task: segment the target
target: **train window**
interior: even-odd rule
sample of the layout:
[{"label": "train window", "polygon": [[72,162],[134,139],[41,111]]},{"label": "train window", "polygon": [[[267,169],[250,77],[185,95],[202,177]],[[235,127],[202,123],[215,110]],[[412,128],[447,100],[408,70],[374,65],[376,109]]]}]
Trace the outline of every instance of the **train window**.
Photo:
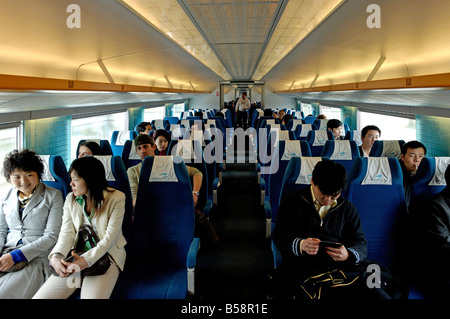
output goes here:
[{"label": "train window", "polygon": [[408,141],[416,139],[416,134],[415,119],[406,118],[397,116],[392,116],[383,114],[379,114],[359,111],[359,128],[361,129],[367,125],[375,125],[379,127],[382,133],[380,138],[383,140],[403,140]]},{"label": "train window", "polygon": [[144,121],[149,122],[153,121],[151,120],[163,119],[165,115],[165,106],[161,106],[159,107],[154,107],[145,109],[144,114]]},{"label": "train window", "polygon": [[181,104],[174,104],[173,113],[172,117],[173,116],[180,118],[181,114],[181,113],[185,111],[185,104],[183,103],[179,103]]},{"label": "train window", "polygon": [[305,117],[310,114],[312,114],[312,108],[311,104],[303,103],[301,103],[301,110],[305,116]]},{"label": "train window", "polygon": [[341,112],[341,108],[337,107],[332,107],[321,105],[321,113],[325,115],[327,118],[328,119],[335,119],[342,120],[341,117],[342,117]]},{"label": "train window", "polygon": [[[7,154],[15,149],[21,148],[19,136],[20,132],[20,126],[14,127],[2,128],[0,125],[0,157],[3,164],[3,160]],[[3,193],[12,186],[5,179],[1,173],[0,176],[0,193]]]},{"label": "train window", "polygon": [[115,113],[95,116],[76,118],[72,118],[71,149],[71,160],[75,159],[77,146],[80,140],[85,139],[106,139],[110,142],[113,131],[118,130],[124,130],[128,129],[128,112],[121,112],[119,113]]}]

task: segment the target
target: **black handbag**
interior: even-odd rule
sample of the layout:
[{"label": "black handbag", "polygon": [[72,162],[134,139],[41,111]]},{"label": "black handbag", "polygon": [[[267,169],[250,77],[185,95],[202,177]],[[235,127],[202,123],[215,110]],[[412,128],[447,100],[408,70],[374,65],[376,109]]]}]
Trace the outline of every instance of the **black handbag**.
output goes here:
[{"label": "black handbag", "polygon": [[[91,248],[95,247],[99,240],[98,236],[95,232],[92,226],[86,224],[81,226],[78,232],[78,240],[75,246],[68,255],[64,261],[73,262],[75,258],[72,256],[71,252],[74,251],[77,255],[81,256],[86,251],[84,250],[86,243],[90,244]],[[107,253],[95,262],[92,266],[85,269],[81,271],[81,276],[92,276],[103,275],[109,269],[110,265],[110,259]],[[50,264],[50,269],[54,275],[58,276],[54,268]]]}]

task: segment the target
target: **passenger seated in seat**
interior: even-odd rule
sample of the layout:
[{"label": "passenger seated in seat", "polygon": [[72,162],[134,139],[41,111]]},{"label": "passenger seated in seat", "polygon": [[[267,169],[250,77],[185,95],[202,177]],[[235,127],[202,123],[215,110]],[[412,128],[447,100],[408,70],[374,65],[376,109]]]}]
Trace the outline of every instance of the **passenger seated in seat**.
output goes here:
[{"label": "passenger seated in seat", "polygon": [[[336,270],[332,275],[338,277],[348,288],[329,288],[322,291],[322,298],[331,295],[339,298],[359,296],[359,286],[364,287],[365,283],[356,284],[361,269],[358,263],[367,257],[367,242],[356,207],[350,202],[341,197],[341,193],[347,181],[346,171],[343,165],[330,160],[318,162],[312,173],[311,186],[288,194],[280,203],[277,220],[273,233],[273,240],[283,256],[282,264],[277,268],[284,297],[295,298],[317,299],[320,292],[317,285],[310,286],[305,280],[313,276]],[[338,247],[331,246],[322,241],[336,242],[343,244]],[[347,276],[345,280],[342,276],[344,272]],[[337,289],[336,293],[331,292]]]},{"label": "passenger seated in seat", "polygon": [[421,161],[426,154],[426,148],[421,142],[415,141],[410,141],[401,146],[401,158],[400,162],[402,170],[403,176],[403,183],[405,194],[405,198],[407,206],[409,206],[410,197],[412,184],[414,183],[415,179],[415,175],[419,166]]},{"label": "passenger seated in seat", "polygon": [[329,119],[327,123],[327,130],[331,131],[333,134],[335,140],[344,140],[344,137],[342,136],[343,130],[343,125],[341,121],[337,119]]},{"label": "passenger seated in seat", "polygon": [[136,126],[136,130],[138,133],[139,134],[146,134],[148,135],[154,129],[151,124],[150,122],[142,122]]},{"label": "passenger seated in seat", "polygon": [[370,152],[375,140],[379,139],[381,135],[381,131],[377,126],[373,125],[369,125],[364,127],[361,131],[361,138],[362,144],[359,148],[360,156],[365,157],[369,157]]},{"label": "passenger seated in seat", "polygon": [[424,228],[424,234],[423,251],[425,255],[423,259],[427,262],[423,262],[427,268],[424,274],[434,274],[430,277],[425,278],[437,298],[445,298],[447,301],[450,296],[450,275],[448,270],[450,269],[450,177],[450,165],[448,165],[445,172],[446,187],[432,198],[428,205],[424,207],[420,225]]},{"label": "passenger seated in seat", "polygon": [[155,155],[168,155],[167,153],[169,145],[171,138],[170,133],[165,130],[161,129],[157,130],[153,133],[153,140],[156,144]]},{"label": "passenger seated in seat", "polygon": [[85,156],[104,155],[104,153],[102,149],[98,143],[91,141],[87,141],[82,143],[81,142],[78,153],[78,158],[85,157]]}]

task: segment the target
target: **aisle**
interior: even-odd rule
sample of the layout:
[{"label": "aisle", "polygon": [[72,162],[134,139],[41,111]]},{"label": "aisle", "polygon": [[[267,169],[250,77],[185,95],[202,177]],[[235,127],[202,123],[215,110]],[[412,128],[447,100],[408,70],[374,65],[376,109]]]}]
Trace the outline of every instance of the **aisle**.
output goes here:
[{"label": "aisle", "polygon": [[220,239],[220,245],[206,249],[200,249],[198,257],[196,272],[196,298],[205,299],[245,299],[264,300],[265,296],[263,287],[264,277],[271,269],[273,264],[269,241],[265,236],[265,222],[264,211],[260,204],[260,191],[254,166],[246,164],[235,164],[227,166],[227,171],[223,173],[223,182],[218,195],[218,205],[210,219]]}]

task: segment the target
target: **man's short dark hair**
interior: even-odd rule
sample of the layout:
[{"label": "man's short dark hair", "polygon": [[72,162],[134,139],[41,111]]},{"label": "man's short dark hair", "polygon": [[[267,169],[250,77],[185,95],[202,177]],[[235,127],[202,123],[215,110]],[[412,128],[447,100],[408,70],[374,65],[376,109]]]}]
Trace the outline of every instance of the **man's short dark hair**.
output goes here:
[{"label": "man's short dark hair", "polygon": [[336,119],[331,119],[327,121],[327,129],[331,129],[331,130],[335,128],[337,128],[341,126],[343,126],[343,124],[340,120]]},{"label": "man's short dark hair", "polygon": [[415,141],[410,141],[406,143],[401,146],[401,154],[406,155],[408,148],[414,149],[419,148],[423,148],[424,150],[424,154],[425,156],[427,151],[425,145],[418,141],[413,140]]},{"label": "man's short dark hair", "polygon": [[151,123],[149,122],[142,122],[136,126],[136,130],[139,135],[140,133],[145,131],[146,130],[146,126],[151,125]]},{"label": "man's short dark hair", "polygon": [[344,188],[346,184],[347,180],[347,175],[345,167],[341,164],[331,160],[325,160],[317,163],[313,171],[312,176],[312,180],[314,183],[324,195],[336,195],[340,193]]},{"label": "man's short dark hair", "polygon": [[381,131],[377,126],[373,125],[368,125],[364,127],[361,131],[361,136],[364,137],[366,136],[369,130],[374,130],[378,131],[380,136],[381,136]]},{"label": "man's short dark hair", "polygon": [[140,134],[136,136],[134,140],[135,147],[137,147],[139,145],[145,144],[149,144],[152,146],[154,145],[154,141],[152,137],[150,135],[144,134]]}]

